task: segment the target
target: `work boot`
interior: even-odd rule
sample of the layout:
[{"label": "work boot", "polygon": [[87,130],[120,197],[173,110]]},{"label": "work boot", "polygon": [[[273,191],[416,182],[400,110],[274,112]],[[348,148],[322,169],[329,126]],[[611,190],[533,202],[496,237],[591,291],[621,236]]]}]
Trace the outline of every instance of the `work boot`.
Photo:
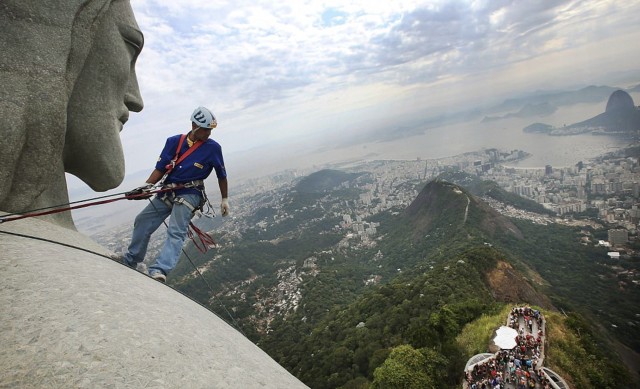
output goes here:
[{"label": "work boot", "polygon": [[138,266],[137,264],[131,265],[124,256],[123,254],[122,258],[123,259],[119,262],[126,266],[128,266],[133,269],[136,269],[137,271]]},{"label": "work boot", "polygon": [[147,274],[147,265],[145,265],[143,261],[139,263],[134,265],[130,264],[124,256],[123,254],[111,254],[113,255],[109,255],[109,256],[112,260],[122,264],[138,271],[141,273]]},{"label": "work boot", "polygon": [[148,270],[147,266],[144,262],[140,262],[142,263],[137,264],[136,270],[146,275],[148,274]]},{"label": "work boot", "polygon": [[153,278],[153,279],[163,283],[166,283],[166,277],[162,272],[158,271],[157,271],[150,274],[150,277]]},{"label": "work boot", "polygon": [[112,260],[119,263],[124,263],[124,255],[120,254],[111,254],[107,256]]},{"label": "work boot", "polygon": [[129,264],[125,259],[125,258],[124,254],[113,254],[109,255],[109,258],[116,262],[120,263],[127,266],[135,269],[136,267]]}]

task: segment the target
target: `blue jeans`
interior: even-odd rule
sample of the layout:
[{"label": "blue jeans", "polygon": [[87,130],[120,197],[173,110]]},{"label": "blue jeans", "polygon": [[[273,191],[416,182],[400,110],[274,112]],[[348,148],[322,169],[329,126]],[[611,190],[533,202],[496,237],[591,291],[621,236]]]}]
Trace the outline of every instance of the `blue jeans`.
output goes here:
[{"label": "blue jeans", "polygon": [[[139,213],[135,219],[131,242],[124,257],[124,262],[128,265],[135,268],[137,264],[143,261],[146,254],[149,241],[151,236],[170,214],[167,232],[167,238],[163,247],[155,262],[149,268],[149,275],[159,271],[166,275],[176,266],[187,234],[190,221],[193,215],[192,210],[186,205],[175,202],[172,208],[155,195],[148,205]],[[198,207],[202,196],[195,194],[183,194],[179,196],[194,207]]]}]

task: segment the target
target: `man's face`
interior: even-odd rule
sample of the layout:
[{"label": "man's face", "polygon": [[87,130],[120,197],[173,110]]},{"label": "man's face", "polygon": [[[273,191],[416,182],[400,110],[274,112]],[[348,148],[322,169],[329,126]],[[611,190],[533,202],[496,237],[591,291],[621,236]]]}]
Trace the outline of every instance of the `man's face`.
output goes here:
[{"label": "man's face", "polygon": [[198,128],[194,131],[194,141],[199,140],[203,142],[207,140],[210,136],[213,129],[201,128],[202,127]]},{"label": "man's face", "polygon": [[139,91],[135,71],[135,62],[143,44],[143,37],[138,27],[128,0],[115,0],[101,18],[90,51],[72,92],[67,110],[67,128],[64,153],[65,171],[77,176],[94,189],[99,191],[110,189],[120,184],[124,176],[124,158],[119,133],[128,119],[130,111],[139,112],[144,105]]}]

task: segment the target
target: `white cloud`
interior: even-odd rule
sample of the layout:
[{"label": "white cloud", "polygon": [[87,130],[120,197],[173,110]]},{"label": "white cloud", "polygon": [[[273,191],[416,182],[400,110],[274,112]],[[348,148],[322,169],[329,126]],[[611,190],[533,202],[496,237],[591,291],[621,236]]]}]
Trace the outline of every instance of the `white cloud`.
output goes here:
[{"label": "white cloud", "polygon": [[[590,47],[589,74],[597,76],[617,69],[599,69],[600,64],[614,66],[599,42],[614,45],[629,44],[628,56],[617,63],[621,71],[639,67],[638,43],[625,38],[635,31],[640,14],[638,2],[564,0],[526,1],[360,1],[318,0],[273,2],[265,1],[138,0],[132,2],[137,19],[145,35],[145,47],[136,67],[146,107],[124,128],[123,142],[139,142],[139,136],[163,138],[186,128],[189,113],[197,105],[210,106],[219,117],[220,126],[216,136],[222,137],[226,150],[238,150],[338,128],[348,131],[352,123],[362,123],[364,116],[383,123],[386,118],[421,115],[432,109],[480,98],[485,101],[518,88],[546,85],[551,80],[569,85],[580,82],[603,83],[574,70],[576,55],[584,47]],[[127,157],[130,165],[140,166],[139,154]],[[625,50],[615,49],[616,55],[624,55]]]}]

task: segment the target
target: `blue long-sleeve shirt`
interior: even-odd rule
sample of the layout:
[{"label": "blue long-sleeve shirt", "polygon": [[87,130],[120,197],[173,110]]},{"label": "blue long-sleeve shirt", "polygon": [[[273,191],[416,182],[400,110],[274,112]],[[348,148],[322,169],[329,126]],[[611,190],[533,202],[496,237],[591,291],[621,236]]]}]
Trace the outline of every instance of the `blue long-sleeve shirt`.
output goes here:
[{"label": "blue long-sleeve shirt", "polygon": [[[218,179],[227,178],[221,147],[217,142],[211,139],[207,139],[207,141],[202,144],[193,152],[177,165],[173,169],[166,179],[164,183],[184,183],[196,180],[205,180],[214,169]],[[162,172],[167,171],[166,166],[174,159],[181,135],[176,135],[168,138],[157,162],[155,168]],[[199,193],[198,189],[192,188],[175,190],[176,195],[190,193]],[[180,155],[183,155],[189,148],[186,138],[181,147]]]}]

